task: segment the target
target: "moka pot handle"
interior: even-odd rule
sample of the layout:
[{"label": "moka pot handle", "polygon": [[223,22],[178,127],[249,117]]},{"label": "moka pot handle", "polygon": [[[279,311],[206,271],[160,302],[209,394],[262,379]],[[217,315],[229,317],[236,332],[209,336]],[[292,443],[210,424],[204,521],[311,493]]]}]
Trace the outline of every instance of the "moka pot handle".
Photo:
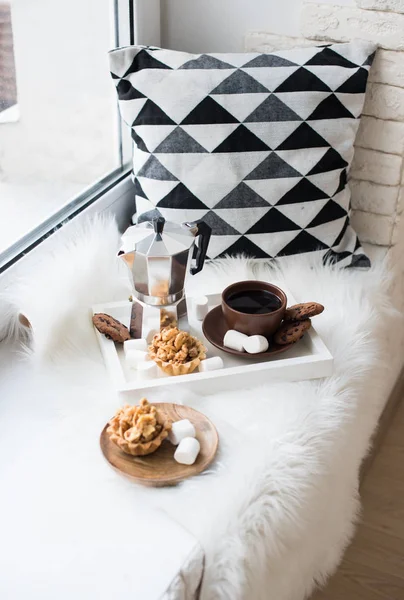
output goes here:
[{"label": "moka pot handle", "polygon": [[210,226],[206,224],[203,220],[199,220],[183,224],[190,229],[194,230],[195,238],[200,238],[194,248],[194,253],[193,258],[195,258],[195,264],[190,270],[191,274],[194,275],[200,272],[203,268],[211,235],[212,231]]}]

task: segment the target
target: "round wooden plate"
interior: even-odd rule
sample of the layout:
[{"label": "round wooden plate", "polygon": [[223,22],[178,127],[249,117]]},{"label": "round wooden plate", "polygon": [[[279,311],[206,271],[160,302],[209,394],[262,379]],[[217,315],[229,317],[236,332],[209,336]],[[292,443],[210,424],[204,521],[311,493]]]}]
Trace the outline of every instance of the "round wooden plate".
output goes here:
[{"label": "round wooden plate", "polygon": [[224,352],[246,359],[265,357],[270,357],[284,352],[293,346],[295,344],[291,343],[285,345],[279,345],[269,340],[269,347],[267,351],[255,354],[251,354],[234,350],[223,345],[223,340],[225,335],[229,328],[224,318],[221,306],[219,305],[211,310],[204,319],[202,327],[203,333],[207,340],[213,345]]},{"label": "round wooden plate", "polygon": [[189,419],[196,429],[196,437],[200,443],[200,452],[194,464],[189,466],[177,463],[174,459],[174,453],[177,448],[166,439],[158,450],[152,454],[142,457],[132,456],[121,451],[117,445],[110,440],[106,431],[108,424],[104,427],[100,437],[100,445],[104,456],[111,466],[134,481],[143,485],[158,487],[177,484],[187,478],[202,472],[211,464],[215,457],[218,447],[219,440],[217,430],[211,421],[204,415],[191,407],[170,403],[156,403],[156,407],[164,411],[173,422],[183,419]]}]

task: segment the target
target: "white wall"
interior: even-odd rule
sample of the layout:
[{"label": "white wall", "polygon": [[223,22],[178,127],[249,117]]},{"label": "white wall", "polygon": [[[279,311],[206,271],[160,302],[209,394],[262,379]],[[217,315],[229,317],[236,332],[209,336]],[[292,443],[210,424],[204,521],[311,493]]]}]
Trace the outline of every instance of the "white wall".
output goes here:
[{"label": "white wall", "polygon": [[[264,30],[282,34],[296,36],[300,35],[299,24],[300,10],[304,0],[161,0],[161,45],[168,48],[198,53],[203,52],[232,52],[243,51],[243,38],[247,31],[254,30]],[[338,0],[339,5],[353,4],[353,0]],[[323,3],[330,3],[334,0],[316,0]]]}]

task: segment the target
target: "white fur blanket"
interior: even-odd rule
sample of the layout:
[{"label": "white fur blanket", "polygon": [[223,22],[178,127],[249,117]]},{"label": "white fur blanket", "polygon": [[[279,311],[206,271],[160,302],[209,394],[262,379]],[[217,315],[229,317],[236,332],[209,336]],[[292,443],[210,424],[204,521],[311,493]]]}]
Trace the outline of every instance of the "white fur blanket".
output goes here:
[{"label": "white fur blanket", "polygon": [[[323,582],[335,570],[352,535],[359,507],[358,492],[358,471],[386,398],[386,363],[381,360],[385,336],[394,320],[387,294],[387,274],[383,265],[376,265],[369,272],[342,271],[309,264],[306,258],[300,257],[286,261],[275,274],[268,266],[241,260],[224,261],[205,270],[196,284],[202,292],[208,284],[218,290],[230,282],[253,277],[287,285],[298,300],[317,300],[325,305],[326,310],[316,321],[317,328],[335,358],[335,373],[329,379],[296,383],[281,383],[201,397],[185,395],[184,400],[218,421],[225,443],[221,453],[219,471],[216,478],[201,478],[184,485],[182,493],[166,490],[162,505],[201,539],[206,551],[206,563],[202,600],[301,600],[309,595],[315,585]],[[188,503],[181,501],[186,494]]]},{"label": "white fur blanket", "polygon": [[[201,396],[184,388],[174,400],[190,404],[210,416],[218,427],[221,441],[219,458],[211,470],[174,488],[146,489],[133,485],[100,467],[95,479],[102,485],[102,496],[94,511],[101,511],[108,501],[116,503],[117,515],[121,510],[125,518],[145,502],[161,507],[199,538],[207,555],[201,597],[205,600],[302,600],[335,570],[352,535],[359,508],[358,489],[358,471],[383,406],[386,364],[381,360],[385,335],[393,330],[393,314],[388,298],[388,275],[383,264],[376,265],[366,272],[343,270],[311,264],[305,256],[284,261],[278,269],[243,259],[229,259],[207,266],[201,274],[189,281],[189,286],[204,293],[218,291],[230,282],[250,278],[268,280],[290,288],[297,300],[317,300],[327,308],[316,320],[316,326],[334,356],[336,373],[328,379],[295,383],[276,383],[224,393]],[[66,352],[64,364],[50,370],[41,363],[36,377],[46,378],[47,399],[37,391],[35,414],[24,400],[22,405],[37,425],[44,419],[63,435],[64,453],[58,460],[82,470],[83,490],[88,472],[83,454],[90,431],[95,437],[117,402],[106,385],[105,374],[91,326],[83,323],[90,304],[101,300],[96,276],[86,269],[83,280],[75,281],[75,287],[82,286],[79,302],[63,302],[63,309],[70,319],[63,324],[59,314],[57,333],[69,342],[63,349],[74,348],[74,355]],[[32,297],[26,304],[35,330],[40,332],[38,354],[48,356],[50,332],[57,315],[32,309],[39,304]],[[117,238],[111,228],[109,235],[92,236],[92,256],[97,258],[97,244],[113,253]],[[114,285],[102,287],[103,300],[111,300],[126,287],[108,261]],[[59,299],[69,288],[69,281],[58,276],[56,267],[53,281]],[[155,391],[150,400],[166,400],[164,391]],[[80,334],[75,346],[75,317]],[[74,249],[81,254],[84,248],[75,242]],[[50,434],[42,433],[40,448]],[[30,502],[40,501],[31,490]],[[57,390],[57,396],[52,399],[49,390]],[[18,296],[14,294],[14,306],[18,307]],[[70,246],[70,261],[74,260]]]}]

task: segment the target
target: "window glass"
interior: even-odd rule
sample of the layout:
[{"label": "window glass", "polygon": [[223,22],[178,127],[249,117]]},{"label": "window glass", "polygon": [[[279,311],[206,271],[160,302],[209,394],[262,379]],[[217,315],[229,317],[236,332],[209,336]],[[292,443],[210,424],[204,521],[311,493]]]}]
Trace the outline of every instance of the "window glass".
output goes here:
[{"label": "window glass", "polygon": [[118,119],[114,87],[109,74],[107,51],[116,45],[118,1],[104,0],[18,0],[0,1],[0,253],[76,198],[100,180],[122,169],[121,133]]}]

